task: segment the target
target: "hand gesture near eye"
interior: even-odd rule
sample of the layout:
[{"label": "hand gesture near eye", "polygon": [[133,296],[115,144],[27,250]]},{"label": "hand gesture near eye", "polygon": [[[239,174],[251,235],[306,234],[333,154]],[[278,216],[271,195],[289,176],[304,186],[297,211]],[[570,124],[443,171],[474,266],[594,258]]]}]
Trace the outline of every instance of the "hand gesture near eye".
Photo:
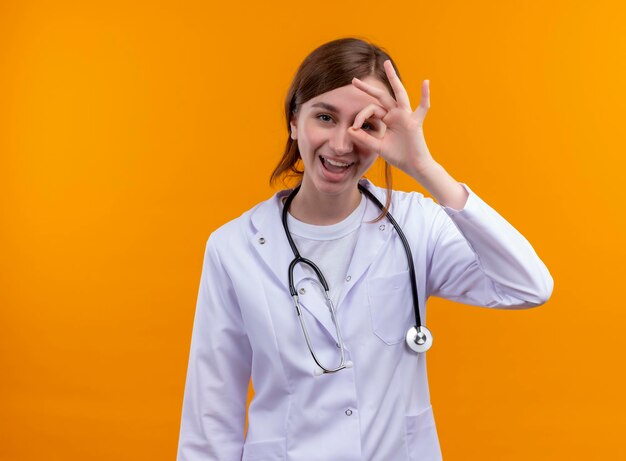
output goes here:
[{"label": "hand gesture near eye", "polygon": [[[351,82],[354,86],[377,99],[381,105],[370,104],[357,114],[353,126],[348,130],[354,141],[360,144],[365,148],[377,153],[390,164],[413,176],[418,175],[434,163],[425,141],[423,130],[423,121],[430,106],[429,95],[429,80],[424,80],[422,84],[421,100],[419,106],[413,111],[406,91],[395,71],[390,60],[385,60],[384,66],[387,77],[394,91],[395,99],[386,91],[375,87],[356,78]],[[360,128],[366,120],[373,118],[378,118],[387,126],[382,138],[375,137]]]}]

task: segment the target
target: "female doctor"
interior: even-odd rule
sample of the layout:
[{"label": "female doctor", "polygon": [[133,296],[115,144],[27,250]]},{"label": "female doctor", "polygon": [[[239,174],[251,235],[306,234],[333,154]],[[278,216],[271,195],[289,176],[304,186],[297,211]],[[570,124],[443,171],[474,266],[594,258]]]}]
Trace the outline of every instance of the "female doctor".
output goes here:
[{"label": "female doctor", "polygon": [[[457,182],[432,156],[424,140],[423,125],[429,106],[429,81],[422,82],[420,105],[414,110],[392,60],[382,49],[361,39],[345,38],[326,43],[312,52],[300,65],[288,93],[285,106],[289,139],[272,180],[295,174],[299,180],[295,189],[283,190],[213,232],[207,241],[196,309],[184,397],[177,460],[182,461],[292,461],[434,461],[442,458],[429,395],[425,352],[433,343],[433,335],[425,325],[427,297],[436,296],[472,305],[514,309],[538,306],[548,301],[554,285],[550,273],[523,236],[464,183]],[[390,190],[389,164],[405,172],[427,189],[437,202],[418,193]],[[386,163],[387,188],[378,187],[363,177],[379,155]],[[256,394],[249,407],[247,437],[243,436],[248,385],[251,377]]]}]

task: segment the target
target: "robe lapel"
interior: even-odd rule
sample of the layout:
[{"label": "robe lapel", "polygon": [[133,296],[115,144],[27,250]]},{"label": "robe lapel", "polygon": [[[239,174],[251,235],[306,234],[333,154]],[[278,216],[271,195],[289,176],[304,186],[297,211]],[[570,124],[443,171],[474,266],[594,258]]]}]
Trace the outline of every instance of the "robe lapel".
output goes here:
[{"label": "robe lapel", "polygon": [[[279,192],[269,200],[262,203],[251,215],[251,219],[254,229],[249,236],[250,243],[269,271],[289,295],[288,273],[290,263],[295,258],[288,241],[281,221],[282,206],[281,199],[291,191],[289,190]],[[322,327],[326,334],[334,340],[336,336],[336,331],[328,308],[323,295],[323,291],[316,278],[312,278],[303,268],[301,263],[294,266],[294,286],[299,293],[300,305],[309,312]],[[305,321],[310,332],[315,327],[305,316]],[[290,306],[294,315],[297,315],[294,305]]]},{"label": "robe lapel", "polygon": [[289,190],[279,192],[270,199],[262,203],[253,211],[250,219],[253,227],[252,231],[248,236],[251,245],[266,266],[269,271],[284,288],[288,291],[288,268],[290,263],[294,256],[287,239],[283,228],[280,214],[282,209],[280,202],[283,196],[287,195]]}]

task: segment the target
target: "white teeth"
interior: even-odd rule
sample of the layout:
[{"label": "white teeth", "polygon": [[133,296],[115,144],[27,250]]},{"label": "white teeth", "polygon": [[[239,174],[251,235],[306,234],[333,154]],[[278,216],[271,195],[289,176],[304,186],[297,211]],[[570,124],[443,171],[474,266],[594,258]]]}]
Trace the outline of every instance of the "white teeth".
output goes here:
[{"label": "white teeth", "polygon": [[351,163],[346,163],[334,161],[330,159],[326,158],[323,159],[326,161],[330,164],[337,167],[347,167],[351,165]]}]

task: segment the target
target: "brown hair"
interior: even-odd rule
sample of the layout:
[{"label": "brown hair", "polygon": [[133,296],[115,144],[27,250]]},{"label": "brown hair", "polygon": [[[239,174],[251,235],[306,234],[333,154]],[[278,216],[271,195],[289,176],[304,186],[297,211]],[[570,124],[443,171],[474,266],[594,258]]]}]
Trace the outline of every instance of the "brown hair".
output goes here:
[{"label": "brown hair", "polygon": [[[361,79],[371,76],[381,81],[387,88],[393,98],[394,93],[383,66],[384,60],[390,60],[400,79],[400,75],[395,64],[387,52],[378,46],[357,38],[350,37],[333,40],[318,47],[305,58],[298,69],[289,88],[285,101],[285,114],[288,133],[290,129],[290,122],[293,114],[297,112],[302,104],[323,93],[351,84],[353,77]],[[280,160],[270,177],[271,186],[282,178],[284,183],[287,179],[294,178],[301,180],[303,173],[298,164],[301,158],[297,142],[288,136],[286,145]],[[385,160],[384,165],[386,193],[386,202],[382,211],[375,221],[382,219],[388,211],[391,201],[392,175],[390,166]]]}]

